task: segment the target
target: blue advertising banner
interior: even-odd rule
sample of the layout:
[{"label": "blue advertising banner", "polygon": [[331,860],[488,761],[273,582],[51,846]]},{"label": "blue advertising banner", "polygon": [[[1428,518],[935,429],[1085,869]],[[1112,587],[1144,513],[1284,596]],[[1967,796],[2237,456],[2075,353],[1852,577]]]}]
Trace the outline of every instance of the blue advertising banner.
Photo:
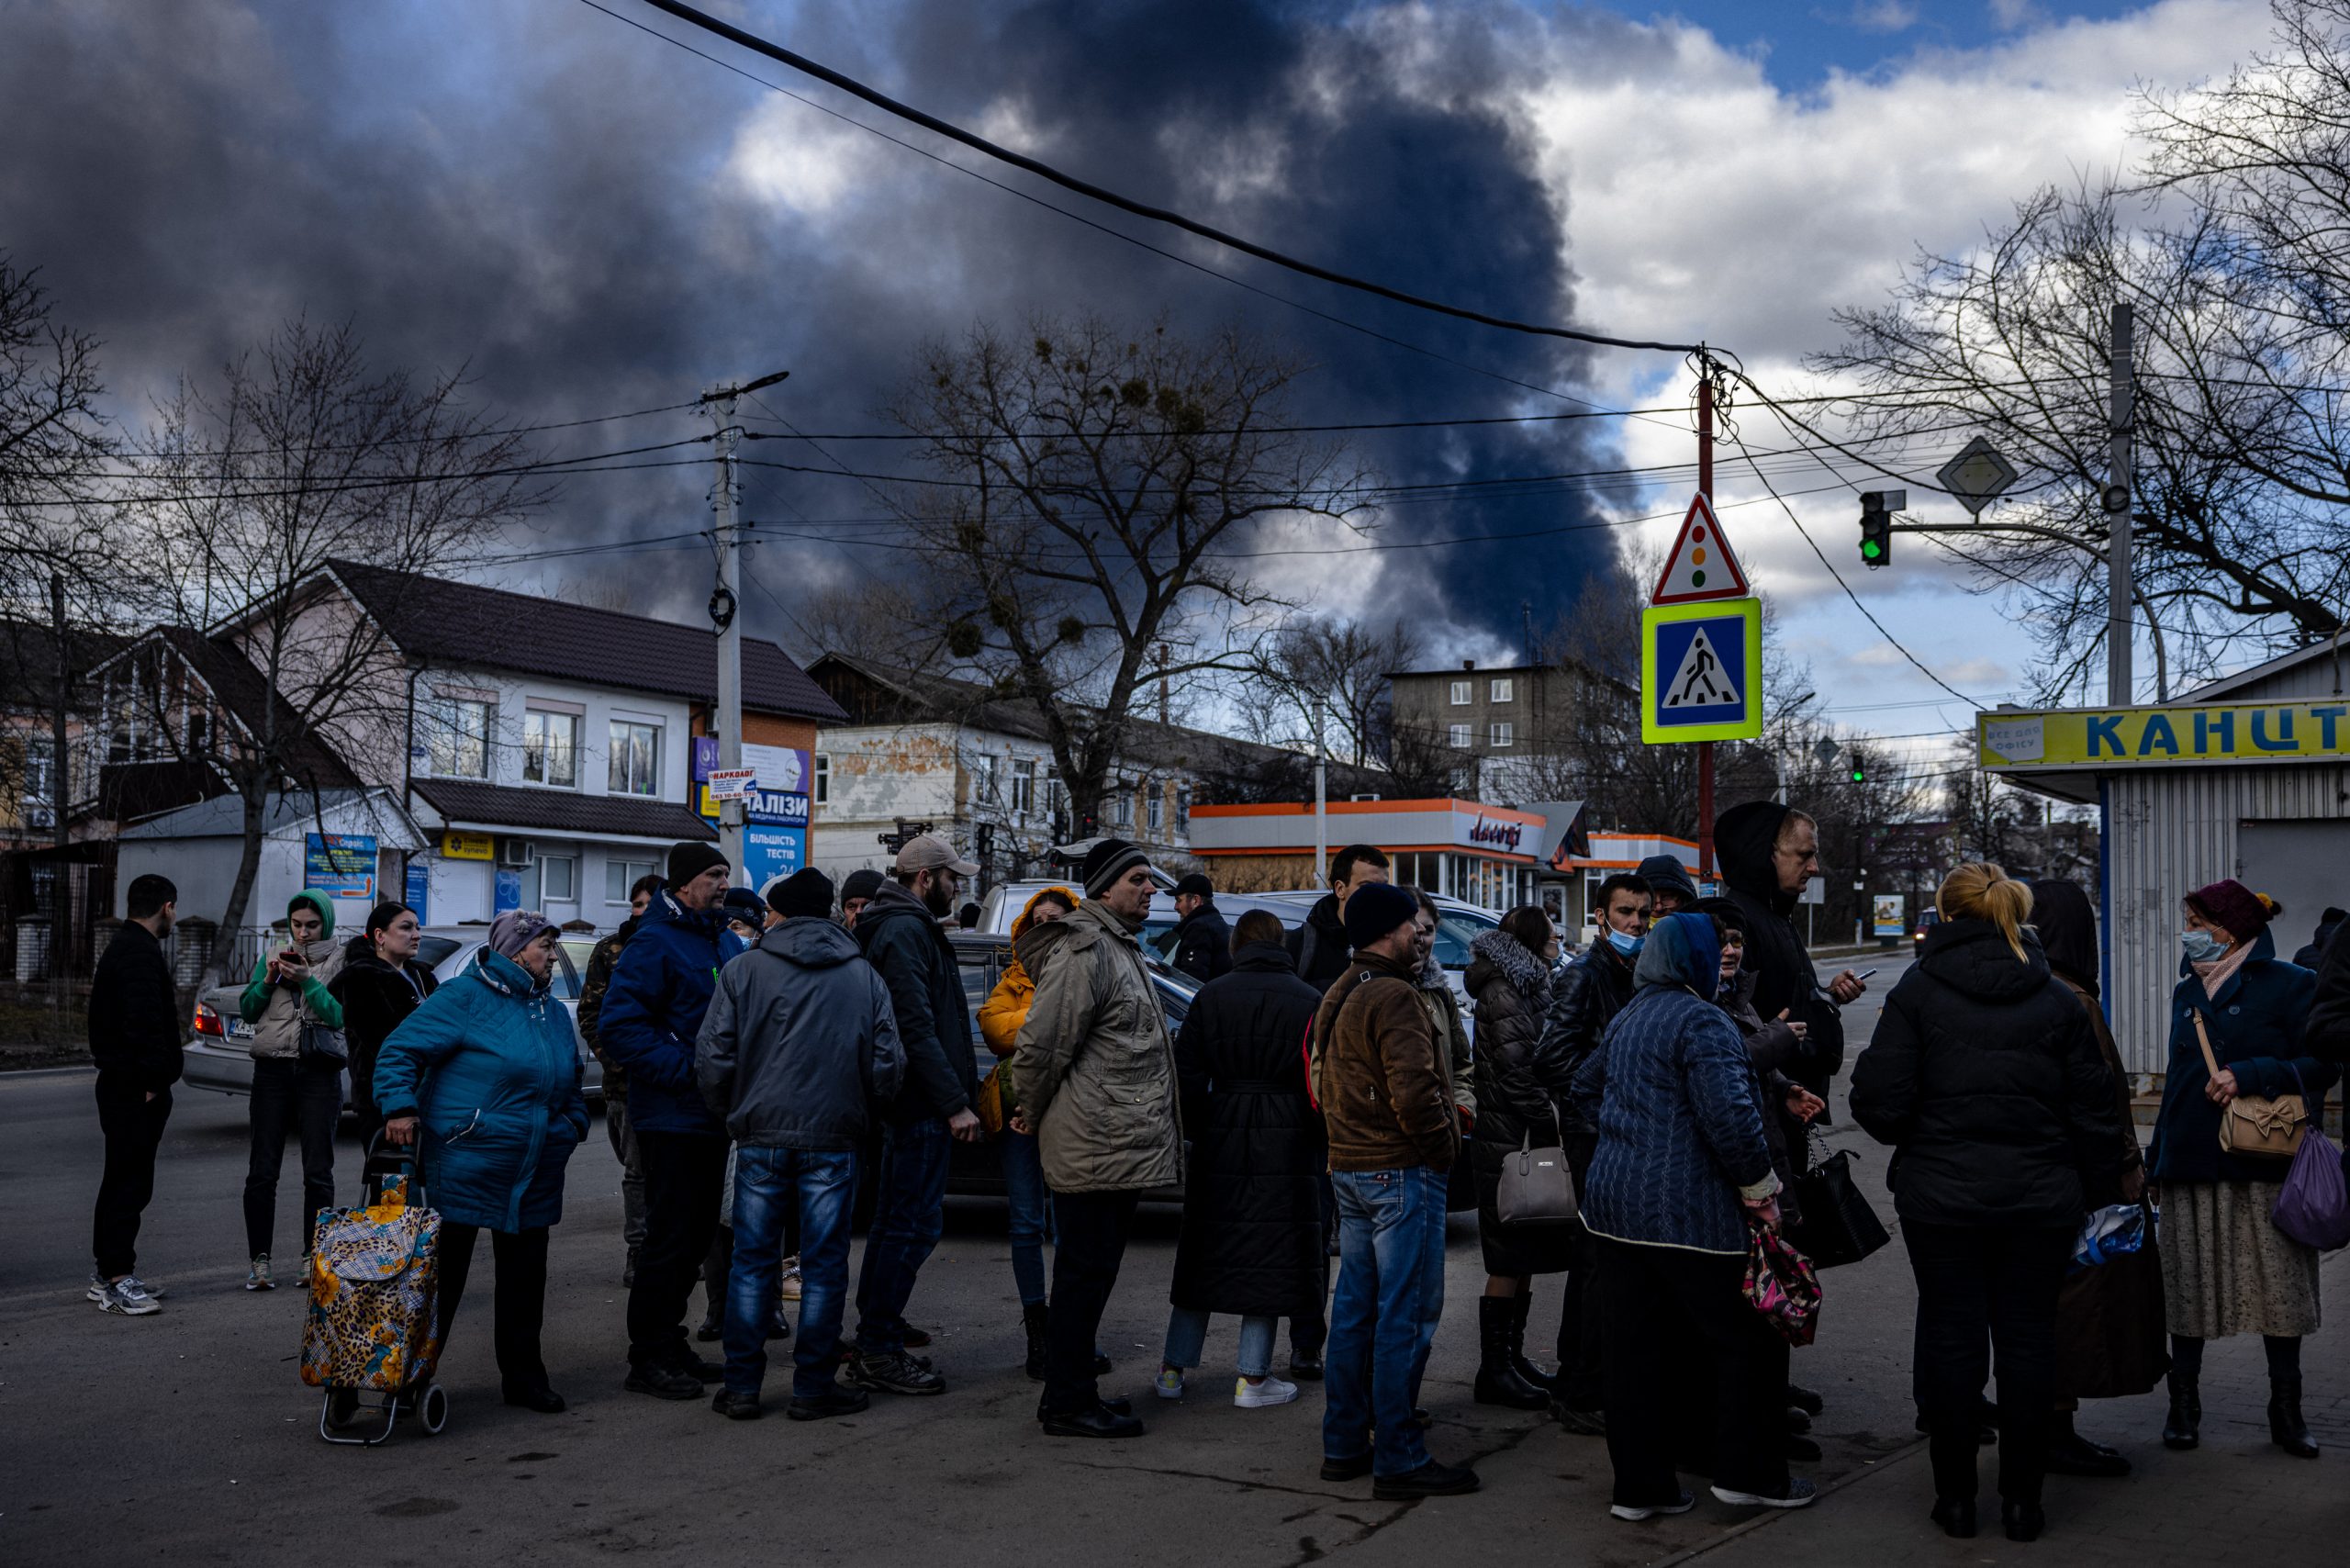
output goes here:
[{"label": "blue advertising banner", "polygon": [[495,872],[493,916],[521,908],[521,874],[519,869],[500,868]]},{"label": "blue advertising banner", "polygon": [[430,865],[412,861],[407,868],[403,901],[416,914],[419,924],[430,924]]},{"label": "blue advertising banner", "polygon": [[804,867],[806,829],[763,824],[755,821],[744,828],[744,864],[741,879],[745,886],[762,893],[773,881],[794,873]]},{"label": "blue advertising banner", "polygon": [[339,900],[371,901],[375,900],[377,865],[377,838],[374,835],[308,833],[305,836],[304,885]]}]

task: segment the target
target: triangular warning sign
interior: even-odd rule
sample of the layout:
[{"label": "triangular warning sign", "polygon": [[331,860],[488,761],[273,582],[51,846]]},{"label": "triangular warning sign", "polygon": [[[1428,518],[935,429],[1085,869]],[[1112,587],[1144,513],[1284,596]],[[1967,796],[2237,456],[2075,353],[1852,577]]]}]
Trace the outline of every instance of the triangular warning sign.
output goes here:
[{"label": "triangular warning sign", "polygon": [[1651,601],[1656,605],[1748,597],[1750,590],[1744,575],[1705,496],[1700,492],[1693,499]]},{"label": "triangular warning sign", "polygon": [[1697,628],[1674,673],[1664,689],[1662,707],[1667,710],[1743,705],[1735,678],[1727,669],[1702,624]]}]

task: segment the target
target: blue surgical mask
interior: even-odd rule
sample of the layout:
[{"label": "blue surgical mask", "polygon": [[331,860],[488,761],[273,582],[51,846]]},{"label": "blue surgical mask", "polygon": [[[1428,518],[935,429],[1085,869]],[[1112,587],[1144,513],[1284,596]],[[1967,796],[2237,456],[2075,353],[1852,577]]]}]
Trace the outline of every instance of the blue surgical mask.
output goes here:
[{"label": "blue surgical mask", "polygon": [[2185,957],[2191,964],[2213,961],[2223,956],[2227,949],[2226,946],[2207,930],[2193,929],[2181,932],[2180,939]]},{"label": "blue surgical mask", "polygon": [[1628,958],[1635,957],[1641,951],[1645,940],[1644,936],[1627,934],[1611,928],[1606,933],[1608,942],[1617,954]]}]

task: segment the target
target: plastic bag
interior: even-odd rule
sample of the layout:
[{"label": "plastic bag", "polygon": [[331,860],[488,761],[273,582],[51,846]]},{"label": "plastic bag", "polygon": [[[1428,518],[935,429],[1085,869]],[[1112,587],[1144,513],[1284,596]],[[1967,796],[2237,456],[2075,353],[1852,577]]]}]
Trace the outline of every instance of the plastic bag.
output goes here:
[{"label": "plastic bag", "polygon": [[2146,1238],[2146,1214],[2142,1204],[2114,1204],[2093,1212],[2085,1220],[2073,1247],[2071,1265],[2075,1271],[2102,1264],[2114,1258],[2138,1252]]},{"label": "plastic bag", "polygon": [[2318,1127],[2310,1126],[2287,1175],[2273,1212],[2274,1224],[2294,1239],[2322,1252],[2350,1245],[2350,1191],[2345,1190],[2343,1156]]}]

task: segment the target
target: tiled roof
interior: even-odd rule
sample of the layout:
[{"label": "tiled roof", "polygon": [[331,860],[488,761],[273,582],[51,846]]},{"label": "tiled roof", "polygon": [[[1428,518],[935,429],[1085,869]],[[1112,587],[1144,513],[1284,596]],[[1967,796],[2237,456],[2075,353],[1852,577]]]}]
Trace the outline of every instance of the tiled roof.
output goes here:
[{"label": "tiled roof", "polygon": [[[151,635],[171,648],[196,675],[252,736],[263,733],[263,717],[269,694],[267,680],[227,638],[209,637],[191,627],[166,624],[154,628]],[[285,773],[294,782],[314,789],[359,788],[363,783],[322,735],[306,728],[297,711],[282,695],[277,697],[274,734],[297,735],[281,758]]]},{"label": "tiled roof", "polygon": [[[413,656],[571,679],[710,703],[716,700],[717,638],[703,626],[610,610],[535,596],[337,560],[330,567],[399,648]],[[744,709],[836,724],[847,716],[775,643],[745,638],[742,645]]]},{"label": "tiled roof", "polygon": [[569,790],[498,786],[478,781],[431,778],[412,780],[409,789],[448,822],[467,826],[525,829],[554,834],[584,833],[660,840],[716,840],[717,833],[705,820],[680,803],[624,796],[582,794]]}]

